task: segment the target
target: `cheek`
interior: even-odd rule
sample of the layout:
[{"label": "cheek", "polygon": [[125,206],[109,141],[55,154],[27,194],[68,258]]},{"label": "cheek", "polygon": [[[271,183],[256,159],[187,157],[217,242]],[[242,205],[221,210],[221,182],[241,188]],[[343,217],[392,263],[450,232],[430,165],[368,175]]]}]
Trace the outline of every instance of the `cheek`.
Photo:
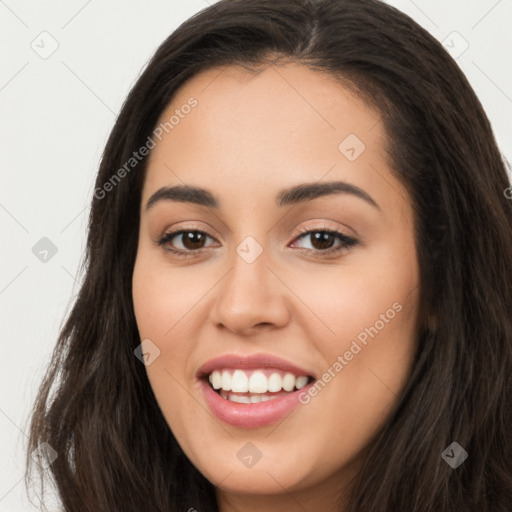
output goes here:
[{"label": "cheek", "polygon": [[323,408],[328,408],[328,404],[338,404],[329,409],[333,425],[344,426],[341,430],[335,428],[328,434],[334,439],[341,431],[346,436],[348,432],[355,444],[364,444],[382,423],[392,408],[408,378],[416,348],[417,321],[419,294],[417,265],[413,245],[383,246],[357,268],[341,267],[335,272],[331,268],[323,274],[302,277],[296,295],[307,297],[308,308],[315,315],[305,314],[302,327],[320,352],[325,363],[325,372],[320,379],[325,385],[319,384],[318,398],[311,396],[311,405],[317,414],[322,414]]},{"label": "cheek", "polygon": [[208,280],[204,281],[193,271],[171,271],[163,258],[153,254],[142,248],[138,254],[134,269],[132,283],[132,290],[135,316],[141,337],[145,337],[163,340],[171,340],[173,331],[177,330],[183,320],[208,289]]},{"label": "cheek", "polygon": [[[387,343],[392,343],[400,333],[414,331],[417,314],[418,288],[418,279],[414,256],[407,258],[381,253],[378,257],[374,257],[365,264],[353,268],[348,266],[324,271],[310,276],[306,274],[296,282],[295,291],[299,297],[305,297],[308,311],[301,318],[303,331],[309,333],[310,340],[315,340],[321,350],[330,360],[350,349],[353,340],[358,340],[362,346],[374,339],[388,339]],[[406,343],[401,345],[406,351]]]},{"label": "cheek", "polygon": [[[196,415],[198,411],[194,410],[197,404],[184,389],[193,383],[193,375],[188,369],[187,363],[196,348],[193,334],[190,327],[189,314],[193,312],[197,314],[193,307],[209,287],[192,278],[187,272],[169,272],[165,264],[155,258],[142,249],[138,255],[133,274],[132,288],[134,311],[140,339],[150,339],[159,349],[159,355],[146,369],[147,375],[157,401],[175,435],[183,436],[183,432],[190,429],[190,424],[184,429],[182,419]],[[170,416],[166,412],[179,409],[183,414]]]},{"label": "cheek", "polygon": [[187,324],[187,314],[191,309],[194,293],[189,286],[186,293],[180,293],[180,280],[171,278],[172,274],[148,258],[144,258],[144,252],[136,263],[133,276],[133,299],[136,321],[141,341],[148,338],[157,346],[160,353],[158,358],[150,365],[146,366],[148,377],[158,400],[161,394],[165,395],[172,389],[173,394],[177,391],[175,378],[182,382],[185,369],[184,365],[193,346],[192,341],[185,343],[179,341],[191,339],[184,331]]}]

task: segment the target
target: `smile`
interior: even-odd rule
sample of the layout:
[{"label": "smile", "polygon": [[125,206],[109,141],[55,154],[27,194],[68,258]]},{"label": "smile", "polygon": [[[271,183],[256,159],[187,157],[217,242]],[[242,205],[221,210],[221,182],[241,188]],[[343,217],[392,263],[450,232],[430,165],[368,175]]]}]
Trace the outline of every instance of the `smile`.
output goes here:
[{"label": "smile", "polygon": [[202,367],[198,375],[204,398],[211,410],[217,418],[229,424],[240,427],[253,428],[273,423],[286,416],[299,404],[298,391],[311,385],[315,379],[306,371],[292,365],[284,360],[267,355],[257,355],[245,357],[227,355],[211,361]]}]

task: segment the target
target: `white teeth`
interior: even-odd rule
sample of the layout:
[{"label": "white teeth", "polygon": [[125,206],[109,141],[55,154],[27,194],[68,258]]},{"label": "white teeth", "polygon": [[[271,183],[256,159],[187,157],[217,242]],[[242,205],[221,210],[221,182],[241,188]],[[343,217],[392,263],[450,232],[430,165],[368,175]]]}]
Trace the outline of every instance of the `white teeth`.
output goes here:
[{"label": "white teeth", "polygon": [[283,389],[286,391],[291,391],[294,389],[295,385],[295,380],[296,380],[294,375],[289,373],[286,373],[283,379]]},{"label": "white teeth", "polygon": [[234,393],[252,393],[263,394],[268,392],[275,393],[282,390],[289,392],[303,388],[308,382],[308,377],[303,375],[297,377],[291,373],[286,373],[272,372],[268,378],[262,370],[257,370],[247,373],[243,370],[239,369],[231,370],[224,369],[212,371],[208,377],[209,382],[215,390],[230,391]]},{"label": "white teeth", "polygon": [[220,396],[225,399],[233,402],[246,404],[257,403],[275,399],[279,397],[287,394],[287,392],[276,393],[272,395],[268,394],[258,394],[244,395],[222,390],[220,390]]},{"label": "white teeth", "polygon": [[215,390],[221,389],[222,385],[222,376],[220,372],[216,370],[210,374],[209,379],[210,382]]},{"label": "white teeth", "polygon": [[245,393],[249,391],[249,381],[245,373],[241,370],[235,370],[232,376],[231,387],[231,391],[236,392]]},{"label": "white teeth", "polygon": [[247,403],[245,404],[251,403],[251,398],[247,396],[241,395],[234,395],[232,394],[229,399],[234,402],[241,403]]},{"label": "white teeth", "polygon": [[277,392],[281,390],[283,386],[282,385],[282,379],[280,374],[278,373],[272,373],[268,379],[268,391],[273,392]]},{"label": "white teeth", "polygon": [[297,389],[301,389],[302,388],[306,385],[308,381],[308,377],[304,376],[298,376],[295,382],[295,386]]},{"label": "white teeth", "polygon": [[231,390],[231,385],[232,381],[231,374],[229,371],[225,370],[222,373],[222,386],[221,386],[223,390],[227,391]]},{"label": "white teeth", "polygon": [[254,371],[249,380],[249,391],[252,393],[266,393],[268,390],[268,382],[266,377],[263,372],[259,371]]}]

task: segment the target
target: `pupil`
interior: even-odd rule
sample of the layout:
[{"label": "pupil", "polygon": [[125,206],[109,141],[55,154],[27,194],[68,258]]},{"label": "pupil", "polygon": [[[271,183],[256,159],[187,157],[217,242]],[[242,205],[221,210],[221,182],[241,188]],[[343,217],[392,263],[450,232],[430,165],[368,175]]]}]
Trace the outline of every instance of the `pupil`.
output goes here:
[{"label": "pupil", "polygon": [[[326,249],[331,247],[333,239],[333,235],[331,233],[325,232],[317,232],[313,234],[312,234],[314,242],[313,241],[313,246],[318,249]],[[315,242],[319,243],[321,247],[315,246]]]},{"label": "pupil", "polygon": [[196,249],[201,248],[201,245],[204,241],[204,237],[202,233],[196,232],[189,232],[187,233],[183,233],[184,238],[184,246],[189,249],[193,250]]}]

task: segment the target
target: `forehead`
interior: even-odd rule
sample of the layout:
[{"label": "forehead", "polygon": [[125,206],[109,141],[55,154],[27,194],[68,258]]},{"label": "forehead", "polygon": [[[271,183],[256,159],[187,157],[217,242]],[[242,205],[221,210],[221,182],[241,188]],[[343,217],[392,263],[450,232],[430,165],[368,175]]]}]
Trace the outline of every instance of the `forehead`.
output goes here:
[{"label": "forehead", "polygon": [[[144,197],[165,184],[194,184],[215,189],[222,184],[239,193],[251,193],[256,183],[278,188],[303,180],[344,179],[364,189],[370,189],[395,181],[389,171],[384,128],[379,113],[325,72],[314,71],[299,63],[261,68],[255,73],[239,66],[216,67],[199,73],[186,82],[177,92],[159,119],[162,134],[151,154],[147,172]],[[194,108],[188,108],[192,98],[195,103]],[[392,187],[401,188],[396,181]]]}]

